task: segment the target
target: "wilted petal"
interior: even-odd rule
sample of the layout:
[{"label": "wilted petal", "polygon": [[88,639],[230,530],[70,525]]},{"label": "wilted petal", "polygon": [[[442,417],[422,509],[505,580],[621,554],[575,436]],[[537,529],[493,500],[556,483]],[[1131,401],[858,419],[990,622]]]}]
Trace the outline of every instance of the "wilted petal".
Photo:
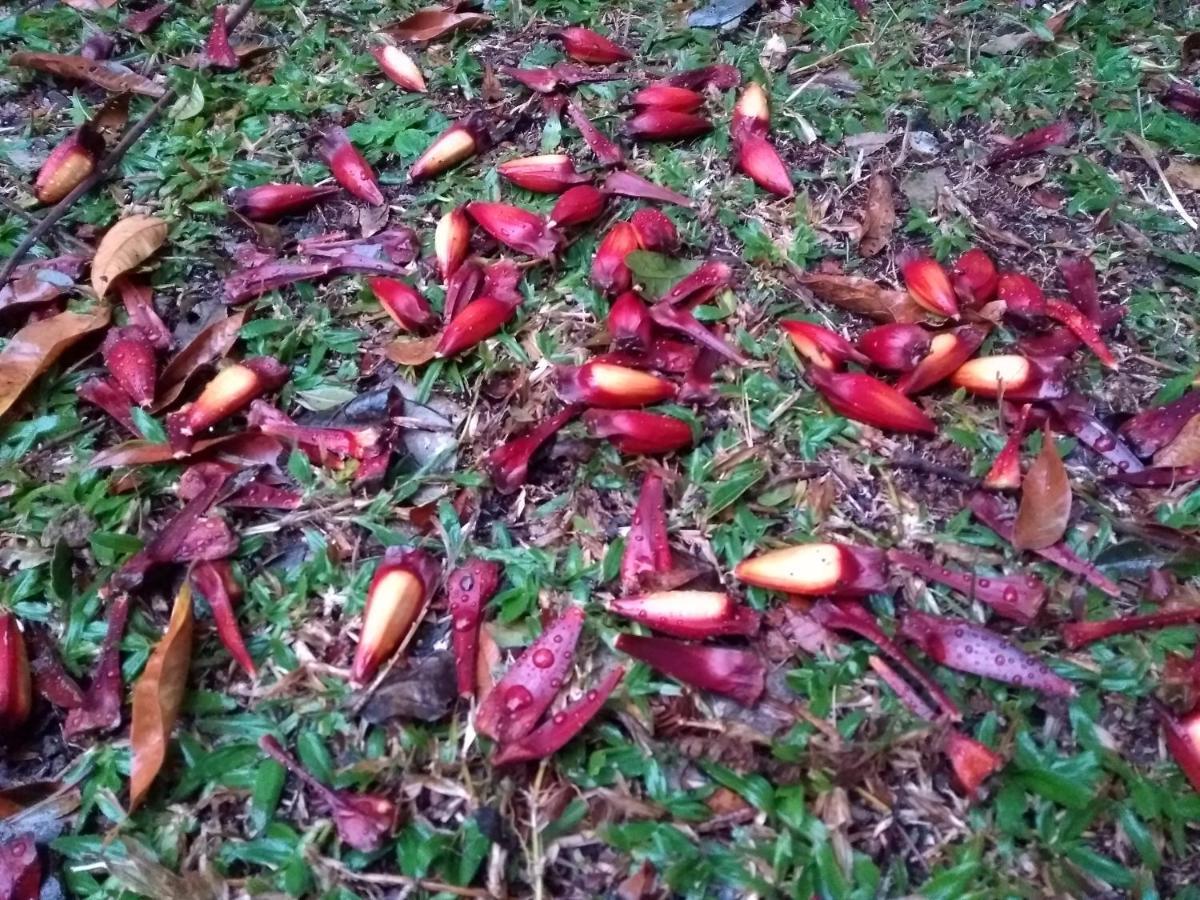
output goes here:
[{"label": "wilted petal", "polygon": [[[1195,790],[1200,792],[1200,709],[1194,710],[1182,718],[1177,718],[1163,704],[1156,704],[1162,724],[1167,748]],[[1200,115],[1200,105],[1196,108]]]},{"label": "wilted petal", "polygon": [[609,174],[604,181],[603,189],[606,193],[673,204],[689,208],[694,205],[691,200],[682,194],[656,184],[628,170],[618,170]]},{"label": "wilted petal", "polygon": [[1134,451],[1141,457],[1150,457],[1172,442],[1193,417],[1200,414],[1200,390],[1193,389],[1174,401],[1145,411],[1134,416],[1123,424],[1119,430]]},{"label": "wilted petal", "polygon": [[238,56],[233,50],[229,41],[227,23],[227,9],[223,6],[218,6],[214,9],[211,28],[205,45],[204,58],[205,64],[212,67],[229,70],[236,70],[240,64]]},{"label": "wilted petal", "polygon": [[835,373],[813,365],[808,371],[808,377],[834,410],[850,419],[890,431],[924,433],[936,433],[936,425],[921,409],[897,390],[871,376],[859,373]]},{"label": "wilted petal", "polygon": [[1102,310],[1098,293],[1097,274],[1094,266],[1089,257],[1062,257],[1059,261],[1059,269],[1070,295],[1072,303],[1084,313],[1094,325],[1102,326]]},{"label": "wilted petal", "polygon": [[496,489],[502,493],[511,493],[524,484],[528,476],[528,467],[532,458],[545,442],[580,413],[582,407],[572,406],[543,421],[524,435],[506,442],[489,453],[482,462],[482,466],[489,474]]},{"label": "wilted petal", "polygon": [[637,351],[645,351],[650,347],[653,336],[653,325],[647,306],[638,295],[631,291],[626,291],[614,300],[607,317],[607,329],[612,343],[615,347]]},{"label": "wilted petal", "polygon": [[1061,631],[1064,642],[1069,649],[1075,650],[1094,642],[1115,636],[1148,630],[1154,630],[1200,622],[1200,607],[1186,607],[1139,615],[1127,616],[1098,621],[1077,621],[1064,624]]},{"label": "wilted petal", "polygon": [[753,706],[765,689],[765,667],[761,659],[752,652],[723,647],[703,646],[667,638],[634,636],[630,634],[621,634],[615,644],[616,648],[645,663],[665,674],[698,689],[728,696],[745,706]]},{"label": "wilted petal", "polygon": [[799,320],[782,320],[780,325],[788,335],[799,354],[807,361],[818,367],[834,371],[842,369],[848,360],[864,365],[870,361],[844,338],[832,330],[816,324]]},{"label": "wilted petal", "polygon": [[1031,407],[1027,404],[1022,407],[1018,422],[1012,428],[1003,446],[982,481],[983,486],[992,490],[1017,490],[1021,485],[1022,479],[1021,462],[1021,446],[1024,440],[1027,423]]},{"label": "wilted petal", "polygon": [[528,734],[502,745],[493,758],[493,765],[500,766],[536,760],[548,757],[567,744],[596,716],[624,676],[624,667],[616,666],[593,689],[589,689],[581,699],[557,713],[548,721]]},{"label": "wilted petal", "polygon": [[626,536],[620,567],[620,581],[623,592],[637,591],[641,588],[644,576],[659,574],[671,570],[673,563],[667,532],[665,487],[662,475],[650,470],[644,477],[630,528]]},{"label": "wilted petal", "polygon": [[103,360],[113,379],[131,399],[144,408],[151,406],[154,402],[157,374],[157,362],[155,348],[145,333],[136,326],[128,326],[108,332],[102,347]]},{"label": "wilted petal", "polygon": [[[445,299],[443,306],[443,319],[451,322],[461,309],[481,295],[486,278],[486,274],[482,266],[472,260],[466,260],[457,267],[447,279]],[[497,297],[502,300],[507,298]]]},{"label": "wilted petal", "polygon": [[659,83],[687,88],[699,91],[712,87],[720,91],[729,90],[741,83],[741,75],[736,67],[727,63],[706,66],[682,71],[663,78]]},{"label": "wilted petal", "polygon": [[1066,145],[1074,135],[1074,128],[1067,122],[1061,121],[1027,132],[1009,144],[993,151],[987,160],[987,165],[992,166],[1005,162],[1024,158],[1043,151],[1049,147]]},{"label": "wilted petal", "polygon": [[601,132],[591,121],[573,99],[568,98],[566,102],[568,114],[575,126],[580,132],[585,142],[603,166],[615,166],[624,162],[624,155],[619,146]]},{"label": "wilted petal", "polygon": [[1034,575],[1014,576],[977,575],[968,572],[954,571],[928,561],[922,557],[893,548],[886,555],[893,566],[906,569],[926,580],[941,584],[990,607],[1002,616],[1026,624],[1032,623],[1048,598],[1045,585]]},{"label": "wilted petal", "polygon": [[650,308],[650,314],[655,323],[666,329],[676,331],[686,335],[699,344],[713,351],[732,362],[739,364],[746,364],[746,358],[712,330],[699,321],[692,312],[683,305],[674,305],[661,301]]},{"label": "wilted petal", "polygon": [[77,389],[78,396],[85,401],[98,407],[115,421],[136,437],[141,437],[141,433],[134,422],[132,412],[134,404],[132,398],[111,379],[92,378],[80,385]]},{"label": "wilted petal", "polygon": [[681,305],[691,307],[704,304],[732,284],[732,270],[726,263],[709,260],[684,277],[659,299],[659,305]]},{"label": "wilted petal", "polygon": [[373,206],[383,205],[385,200],[379,188],[375,173],[361,154],[351,143],[344,129],[335,126],[325,133],[320,144],[320,152],[338,183],[354,196]]},{"label": "wilted petal", "polygon": [[1119,369],[1119,365],[1112,352],[1102,338],[1096,325],[1080,310],[1074,306],[1063,301],[1049,300],[1046,304],[1046,313],[1052,318],[1062,323],[1080,339],[1096,356],[1105,366],[1115,371]]},{"label": "wilted petal", "polygon": [[220,640],[233,658],[252,678],[256,677],[256,669],[242,637],[236,618],[235,604],[240,601],[242,593],[228,561],[224,561],[200,562],[193,567],[189,576],[194,591],[208,601]]},{"label": "wilted petal", "polygon": [[1007,312],[1020,316],[1030,318],[1044,315],[1046,311],[1046,300],[1044,292],[1039,285],[1026,275],[1018,273],[1006,272],[999,276],[997,283],[997,297],[1005,306]]},{"label": "wilted petal", "polygon": [[1132,450],[1117,435],[1094,416],[1065,402],[1055,400],[1049,404],[1053,411],[1055,421],[1060,428],[1070,433],[1088,447],[1114,465],[1119,473],[1134,473],[1142,471],[1144,467]]},{"label": "wilted petal", "polygon": [[648,207],[637,210],[629,220],[638,236],[639,245],[642,249],[663,254],[670,254],[679,250],[680,240],[676,226],[672,219],[660,210]]}]

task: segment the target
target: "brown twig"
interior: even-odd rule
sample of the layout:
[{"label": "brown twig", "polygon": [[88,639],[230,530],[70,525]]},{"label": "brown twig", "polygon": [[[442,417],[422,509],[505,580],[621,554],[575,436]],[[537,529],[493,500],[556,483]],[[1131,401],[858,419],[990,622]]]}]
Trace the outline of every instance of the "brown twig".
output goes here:
[{"label": "brown twig", "polygon": [[[6,283],[15,268],[34,245],[52,229],[78,199],[98,185],[118,164],[127,152],[178,96],[175,87],[168,87],[165,92],[144,115],[125,132],[121,139],[97,165],[94,171],[61,200],[51,208],[23,238],[0,270],[0,284]],[[241,0],[227,18],[227,27],[231,32],[253,6],[254,0]]]},{"label": "brown twig", "polygon": [[917,456],[905,453],[895,453],[885,458],[884,463],[899,468],[905,468],[930,474],[963,484],[973,486],[978,485],[978,479],[960,470],[934,463]]}]

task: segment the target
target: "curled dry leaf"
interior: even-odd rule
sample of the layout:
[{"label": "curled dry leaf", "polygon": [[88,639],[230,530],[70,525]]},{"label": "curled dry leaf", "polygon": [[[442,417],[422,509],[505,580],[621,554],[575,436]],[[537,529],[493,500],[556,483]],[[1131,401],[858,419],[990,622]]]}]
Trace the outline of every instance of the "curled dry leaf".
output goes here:
[{"label": "curled dry leaf", "polygon": [[120,220],[105,234],[97,248],[92,264],[91,281],[97,296],[103,298],[114,281],[121,275],[137,267],[157,251],[167,237],[167,224],[157,217],[142,215],[133,215]]},{"label": "curled dry leaf", "polygon": [[866,201],[863,214],[863,233],[859,243],[859,254],[865,257],[875,256],[885,248],[889,242],[896,223],[895,199],[890,177],[880,171],[869,178]]},{"label": "curled dry leaf", "polygon": [[384,348],[384,355],[390,360],[400,365],[407,365],[411,366],[422,365],[434,358],[441,338],[441,333],[424,338],[398,338]]},{"label": "curled dry leaf", "polygon": [[1021,501],[1014,526],[1013,545],[1020,549],[1043,549],[1058,542],[1064,535],[1070,517],[1072,497],[1069,479],[1050,432],[1043,431],[1042,449],[1024,478]]},{"label": "curled dry leaf", "polygon": [[165,94],[165,87],[116,62],[91,60],[82,56],[50,53],[22,52],[13,53],[8,59],[8,65],[38,70],[64,78],[92,83],[106,90],[118,93],[129,92],[157,98]]},{"label": "curled dry leaf", "polygon": [[914,302],[907,292],[886,288],[867,278],[860,276],[818,273],[797,274],[797,280],[819,298],[848,311],[868,316],[882,322],[921,322],[927,317],[925,311]]},{"label": "curled dry leaf", "polygon": [[28,324],[14,335],[0,353],[0,417],[9,411],[23,392],[64,353],[75,343],[87,335],[105,327],[110,320],[110,311],[106,305],[88,314],[66,312]]},{"label": "curled dry leaf", "polygon": [[1157,452],[1153,459],[1156,467],[1176,467],[1200,465],[1200,413],[1191,417],[1171,442]]},{"label": "curled dry leaf", "polygon": [[380,30],[399,40],[420,43],[428,43],[450,35],[460,30],[478,28],[491,21],[491,16],[480,13],[462,13],[439,7],[427,7],[400,21],[384,27]]}]

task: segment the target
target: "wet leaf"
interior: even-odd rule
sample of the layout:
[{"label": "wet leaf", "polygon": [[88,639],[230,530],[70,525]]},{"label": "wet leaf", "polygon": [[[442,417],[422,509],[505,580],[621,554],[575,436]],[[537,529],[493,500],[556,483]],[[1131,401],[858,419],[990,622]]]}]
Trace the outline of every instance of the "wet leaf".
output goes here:
[{"label": "wet leaf", "polygon": [[1041,450],[1024,478],[1021,500],[1014,526],[1013,544],[1020,549],[1044,549],[1058,542],[1064,535],[1070,517],[1072,497],[1069,479],[1051,434],[1044,430]]},{"label": "wet leaf", "polygon": [[1200,464],[1200,415],[1192,416],[1170,443],[1157,452],[1154,458],[1154,465],[1160,467],[1169,467],[1190,466]]},{"label": "wet leaf", "polygon": [[479,28],[491,21],[491,17],[485,14],[475,13],[461,13],[438,7],[427,7],[400,21],[384,27],[379,30],[399,40],[426,43],[451,35],[460,30]]},{"label": "wet leaf", "polygon": [[142,215],[133,215],[120,220],[106,232],[99,245],[92,263],[91,283],[98,297],[103,298],[114,281],[121,275],[137,267],[157,251],[167,237],[167,224],[157,217]]},{"label": "wet leaf", "polygon": [[660,297],[681,279],[695,271],[701,263],[697,261],[675,259],[666,255],[646,250],[634,250],[625,256],[625,264],[633,274],[636,283],[642,287],[642,293],[651,299]]},{"label": "wet leaf", "polygon": [[453,655],[447,651],[412,659],[395,668],[372,694],[362,711],[363,718],[377,724],[396,719],[436,721],[447,715],[455,699],[455,671]]},{"label": "wet leaf", "polygon": [[166,632],[152,653],[132,692],[132,720],[130,738],[132,750],[130,781],[130,810],[136,808],[144,798],[163,765],[168,742],[183,701],[192,651],[193,613],[190,586],[185,582],[176,597]]},{"label": "wet leaf", "polygon": [[66,312],[28,324],[15,334],[0,353],[0,417],[9,411],[23,392],[62,355],[81,338],[106,326],[110,317],[110,309],[102,305],[89,314]]},{"label": "wet leaf", "polygon": [[82,56],[21,51],[13,54],[8,58],[8,65],[33,69],[73,80],[89,82],[112,92],[131,92],[157,98],[165,94],[165,87],[116,62],[91,60]]},{"label": "wet leaf", "polygon": [[863,215],[863,233],[859,243],[859,251],[862,256],[869,257],[875,256],[885,248],[889,242],[896,223],[895,199],[890,177],[883,173],[876,173],[870,177]]},{"label": "wet leaf", "polygon": [[713,0],[690,13],[687,18],[687,24],[691,27],[702,27],[707,28],[718,27],[734,21],[756,5],[757,0]]}]

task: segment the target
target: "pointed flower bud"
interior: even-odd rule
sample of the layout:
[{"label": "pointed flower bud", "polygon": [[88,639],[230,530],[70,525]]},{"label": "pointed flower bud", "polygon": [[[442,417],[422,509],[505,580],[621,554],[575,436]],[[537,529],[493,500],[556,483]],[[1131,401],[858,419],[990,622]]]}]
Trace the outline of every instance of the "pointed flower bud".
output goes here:
[{"label": "pointed flower bud", "polygon": [[765,690],[766,667],[758,656],[752,652],[723,647],[703,646],[667,638],[634,636],[630,634],[620,634],[615,645],[617,649],[663,673],[695,688],[728,696],[745,706],[753,706]]},{"label": "pointed flower bud", "polygon": [[668,109],[684,112],[694,112],[704,104],[704,96],[696,91],[686,88],[662,84],[652,84],[636,92],[629,100],[631,106],[639,109],[650,108]]},{"label": "pointed flower bud", "polygon": [[517,251],[543,259],[549,258],[557,245],[557,234],[541,216],[519,207],[506,204],[476,201],[468,204],[466,209],[471,218],[500,243]]},{"label": "pointed flower bud", "polygon": [[1121,367],[1112,352],[1101,336],[1098,327],[1079,309],[1066,301],[1047,300],[1045,310],[1048,316],[1063,324],[1093,352],[1103,365],[1115,371]]},{"label": "pointed flower bud", "polygon": [[375,173],[359,151],[352,145],[345,130],[339,127],[330,128],[323,136],[320,145],[320,152],[330,169],[334,177],[342,187],[354,196],[373,206],[379,206],[385,204],[385,198],[379,188]]},{"label": "pointed flower bud", "polygon": [[713,637],[733,635],[754,635],[760,626],[760,615],[749,608],[738,605],[726,592],[682,591],[663,591],[616,599],[608,607],[616,614],[635,621],[652,629],[676,637],[701,640]]},{"label": "pointed flower bud", "polygon": [[501,745],[492,760],[494,766],[500,766],[533,761],[549,757],[571,741],[598,714],[609,697],[623,678],[625,671],[623,667],[616,666],[578,701],[564,708],[550,719],[526,735]]},{"label": "pointed flower bud", "polygon": [[516,185],[530,191],[542,193],[560,193],[573,185],[589,181],[589,176],[579,173],[576,169],[573,160],[565,154],[549,154],[509,160],[497,166],[497,170],[501,176]]},{"label": "pointed flower bud", "polygon": [[897,390],[906,395],[919,393],[939,383],[949,377],[977,351],[987,336],[989,329],[986,325],[971,324],[957,327],[950,331],[934,335],[929,343],[929,351],[911,371],[905,374],[896,384]]},{"label": "pointed flower bud", "polygon": [[607,328],[613,347],[643,352],[649,348],[653,335],[653,324],[646,305],[638,295],[631,291],[626,291],[617,297],[610,308],[607,319]]},{"label": "pointed flower bud", "polygon": [[485,605],[497,591],[502,570],[498,563],[477,559],[473,559],[453,571],[446,580],[452,626],[452,642],[456,666],[456,679],[459,696],[469,697],[474,694],[478,659],[479,631]]},{"label": "pointed flower bud", "polygon": [[227,8],[223,6],[218,6],[214,9],[212,24],[206,43],[204,54],[204,63],[210,67],[228,70],[236,70],[240,65],[240,61],[230,44],[227,23]]},{"label": "pointed flower bud", "polygon": [[705,134],[711,130],[712,124],[708,119],[698,114],[658,108],[651,108],[639,112],[626,122],[625,129],[630,136],[649,140],[668,140],[690,138]]},{"label": "pointed flower bud", "polygon": [[518,304],[483,295],[468,304],[454,316],[442,333],[436,348],[435,358],[449,358],[471,348],[499,331],[515,314]]},{"label": "pointed flower bud", "polygon": [[455,123],[436,138],[412,166],[408,175],[409,182],[414,184],[442,173],[486,149],[488,142],[488,137],[483,114],[476,112]]},{"label": "pointed flower bud", "polygon": [[270,222],[290,214],[306,211],[321,200],[336,194],[338,190],[334,185],[316,186],[293,184],[264,184],[252,188],[233,190],[229,196],[230,206],[241,215],[254,221]]},{"label": "pointed flower bud", "polygon": [[616,294],[628,291],[632,285],[632,273],[626,265],[625,260],[628,254],[640,248],[637,232],[629,222],[616,222],[599,243],[591,268],[591,279],[594,284],[608,294]]},{"label": "pointed flower bud", "polygon": [[554,228],[559,226],[572,227],[588,223],[596,219],[603,213],[606,203],[606,195],[591,184],[581,184],[570,188],[563,193],[553,207],[549,215],[548,226]]},{"label": "pointed flower bud", "polygon": [[624,162],[624,154],[620,147],[597,128],[573,99],[568,98],[566,102],[568,115],[590,149],[603,166],[615,166]]},{"label": "pointed flower bud", "polygon": [[792,197],[794,190],[787,167],[768,138],[753,134],[748,134],[738,141],[734,151],[737,169],[749,177],[761,188],[781,198]]},{"label": "pointed flower bud", "polygon": [[783,320],[780,324],[801,356],[815,366],[832,371],[840,371],[848,360],[863,365],[867,364],[868,359],[839,334],[822,326],[799,320]]},{"label": "pointed flower bud", "polygon": [[423,74],[413,59],[396,45],[382,45],[371,48],[371,52],[383,72],[396,84],[407,92],[425,93],[427,89]]},{"label": "pointed flower bud", "polygon": [[676,386],[669,381],[650,373],[605,362],[591,361],[580,366],[559,367],[557,374],[557,389],[560,399],[567,403],[582,403],[592,407],[618,409],[651,405],[673,399],[677,392]]},{"label": "pointed flower bud", "polygon": [[1024,440],[1028,418],[1031,408],[1027,403],[1022,408],[1018,422],[1014,425],[1005,442],[982,481],[984,487],[993,490],[1017,490],[1022,484],[1022,473],[1020,464],[1021,454],[1021,446]]},{"label": "pointed flower bud", "polygon": [[769,100],[765,91],[759,84],[752,82],[745,87],[735,106],[730,127],[731,135],[736,143],[750,136],[764,137],[768,132],[770,124],[770,113]]},{"label": "pointed flower bud", "polygon": [[557,32],[555,36],[560,39],[567,56],[579,62],[602,65],[631,60],[633,56],[629,51],[605,37],[589,29],[581,27],[568,27]]},{"label": "pointed flower bud", "polygon": [[462,264],[468,256],[470,240],[470,221],[463,207],[456,207],[441,218],[436,226],[434,240],[435,256],[439,273],[444,283]]},{"label": "pointed flower bud", "polygon": [[938,315],[950,318],[956,318],[959,312],[957,301],[950,279],[941,265],[930,257],[918,256],[901,265],[901,271],[905,284],[912,299],[920,306]]},{"label": "pointed flower bud", "polygon": [[257,397],[276,390],[285,383],[289,375],[289,367],[270,357],[257,357],[229,366],[216,375],[205,387],[201,394],[194,402],[187,404],[167,418],[166,428],[173,446],[187,447],[195,435],[247,407]]},{"label": "pointed flower bud", "polygon": [[102,349],[103,360],[114,380],[132,400],[142,407],[147,408],[153,404],[156,389],[157,367],[155,348],[141,328],[129,326],[110,331],[106,336]]},{"label": "pointed flower bud", "polygon": [[734,569],[734,576],[745,583],[782,592],[814,596],[819,595],[858,596],[886,590],[886,557],[881,550],[839,543],[817,542],[776,549],[744,560]]},{"label": "pointed flower bud", "polygon": [[636,508],[627,534],[620,564],[620,581],[622,592],[641,591],[644,578],[669,572],[674,564],[667,530],[665,485],[662,475],[653,470],[647,472],[643,479]]},{"label": "pointed flower bud", "polygon": [[410,331],[419,331],[434,323],[435,317],[432,309],[424,297],[411,286],[397,279],[385,277],[368,278],[368,284],[372,292],[393,320],[403,328]]},{"label": "pointed flower bud", "polygon": [[1005,306],[1007,312],[1024,317],[1036,317],[1046,314],[1046,299],[1043,291],[1032,279],[1023,274],[1007,272],[999,276],[997,283],[997,297]]},{"label": "pointed flower bud", "polygon": [[888,323],[870,329],[859,338],[857,346],[875,367],[891,371],[908,372],[915,368],[922,358],[927,355],[931,345],[931,335],[919,325],[908,323]]},{"label": "pointed flower bud", "polygon": [[635,410],[608,411],[590,410],[582,416],[592,436],[608,439],[621,453],[630,455],[645,454],[649,455],[669,453],[689,446],[695,441],[691,425],[672,416]]},{"label": "pointed flower bud", "polygon": [[968,307],[976,309],[991,301],[996,295],[999,277],[994,263],[989,255],[979,248],[972,248],[961,255],[954,264],[952,270],[953,285],[957,295]]},{"label": "pointed flower bud", "polygon": [[1057,359],[1030,359],[1015,355],[997,355],[971,359],[956,370],[950,377],[951,383],[979,396],[994,397],[1002,395],[1008,400],[1025,401],[1055,399],[1066,395],[1068,389],[1065,379],[1066,360]]},{"label": "pointed flower bud", "polygon": [[352,668],[352,680],[361,684],[372,678],[378,669],[407,639],[424,610],[441,574],[441,563],[428,553],[418,549],[392,547],[388,549],[383,560],[376,570],[368,589],[361,632]]},{"label": "pointed flower bud", "polygon": [[647,207],[636,211],[630,219],[630,223],[637,234],[639,244],[642,249],[658,253],[669,254],[676,252],[681,244],[677,229],[673,220],[660,210]]},{"label": "pointed flower bud", "polygon": [[957,781],[968,796],[974,796],[985,780],[1004,765],[1003,758],[981,743],[954,728],[947,731],[943,749],[950,762]]},{"label": "pointed flower bud", "polygon": [[0,734],[12,734],[21,728],[29,718],[32,705],[32,684],[25,640],[15,617],[8,613],[0,613]]},{"label": "pointed flower bud", "polygon": [[482,461],[482,466],[488,473],[495,488],[503,494],[513,493],[527,481],[529,464],[537,452],[554,434],[579,415],[581,407],[573,406],[556,413],[519,437],[510,440],[491,451]]},{"label": "pointed flower bud", "polygon": [[933,421],[910,400],[894,388],[871,376],[859,373],[834,373],[815,366],[808,369],[808,378],[836,412],[850,419],[888,431],[927,433],[936,433],[936,427]]},{"label": "pointed flower bud", "polygon": [[51,152],[39,171],[35,181],[34,195],[41,204],[53,204],[59,202],[93,172],[104,145],[102,140],[90,125],[84,124],[73,131]]}]

